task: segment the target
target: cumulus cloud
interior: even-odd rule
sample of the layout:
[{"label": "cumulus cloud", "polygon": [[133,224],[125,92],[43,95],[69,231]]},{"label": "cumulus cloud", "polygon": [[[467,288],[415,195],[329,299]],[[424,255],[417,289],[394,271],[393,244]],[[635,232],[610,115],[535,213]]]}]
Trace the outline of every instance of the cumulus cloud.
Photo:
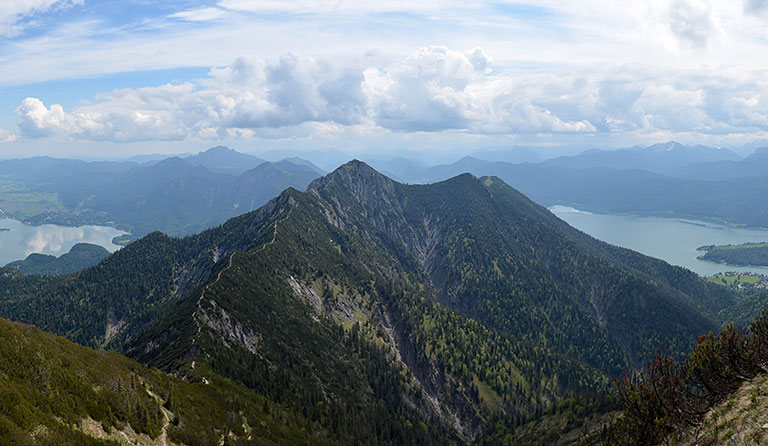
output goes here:
[{"label": "cumulus cloud", "polygon": [[430,131],[465,128],[470,124],[472,109],[476,104],[467,87],[490,69],[491,60],[480,49],[467,53],[451,51],[444,47],[433,46],[424,48],[409,56],[391,70],[373,68],[366,70],[364,89],[370,99],[372,116],[375,122],[385,128],[403,131]]},{"label": "cumulus cloud", "polygon": [[768,129],[768,83],[758,76],[736,83],[725,76],[680,73],[671,79],[626,70],[620,73],[590,72],[583,75],[494,72],[492,58],[481,49],[458,51],[432,45],[393,62],[375,63],[366,58],[341,63],[289,54],[275,59],[239,58],[229,66],[213,68],[205,79],[192,83],[112,91],[98,96],[96,102],[67,111],[57,104],[47,105],[37,98],[26,98],[17,109],[21,134],[27,138],[58,137],[97,141],[174,141],[197,139],[308,137],[330,134],[354,127],[396,132],[460,132],[477,135],[598,134],[673,132],[734,133]]},{"label": "cumulus cloud", "polygon": [[83,0],[3,0],[0,4],[0,36],[7,37],[13,37],[23,32],[26,24],[22,22],[31,16],[58,8],[65,8],[70,6],[83,4]]}]

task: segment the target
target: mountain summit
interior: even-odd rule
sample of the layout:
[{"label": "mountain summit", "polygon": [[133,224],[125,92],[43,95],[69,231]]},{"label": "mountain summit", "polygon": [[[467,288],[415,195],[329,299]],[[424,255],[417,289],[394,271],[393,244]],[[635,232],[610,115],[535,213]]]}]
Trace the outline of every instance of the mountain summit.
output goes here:
[{"label": "mountain summit", "polygon": [[241,174],[248,170],[256,167],[266,161],[254,156],[239,152],[233,149],[223,146],[216,146],[204,151],[200,152],[196,155],[185,158],[186,161],[196,165],[201,165],[215,171],[237,175]]}]

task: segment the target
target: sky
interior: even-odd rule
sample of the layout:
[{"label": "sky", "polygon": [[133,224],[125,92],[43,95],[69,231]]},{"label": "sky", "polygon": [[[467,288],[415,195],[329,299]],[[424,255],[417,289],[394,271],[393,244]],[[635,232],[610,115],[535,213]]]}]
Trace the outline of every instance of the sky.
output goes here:
[{"label": "sky", "polygon": [[0,12],[0,158],[28,155],[72,155],[113,158],[136,154],[195,152],[221,143],[245,152],[272,150],[339,150],[364,153],[397,153],[405,149],[429,154],[516,147],[621,147],[675,140],[688,144],[735,147],[768,140],[768,0],[658,0],[618,2],[591,0],[518,2],[488,1],[250,0],[2,0]]}]

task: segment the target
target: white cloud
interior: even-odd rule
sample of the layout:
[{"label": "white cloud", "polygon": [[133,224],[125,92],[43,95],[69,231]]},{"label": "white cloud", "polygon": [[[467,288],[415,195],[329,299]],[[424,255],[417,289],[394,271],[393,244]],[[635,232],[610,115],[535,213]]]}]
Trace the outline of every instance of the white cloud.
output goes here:
[{"label": "white cloud", "polygon": [[3,0],[0,4],[0,36],[7,37],[13,37],[22,33],[25,27],[23,20],[35,14],[41,13],[58,8],[63,8],[83,4],[83,0]]},{"label": "white cloud", "polygon": [[716,31],[716,29],[710,5],[705,1],[698,0],[694,1],[684,0],[676,0],[670,5],[669,14],[669,25],[672,32],[680,38],[695,46],[706,46],[708,40]]},{"label": "white cloud", "polygon": [[16,140],[16,135],[4,129],[0,128],[0,142],[12,142]]},{"label": "white cloud", "polygon": [[39,138],[55,136],[95,141],[127,142],[132,141],[173,141],[186,139],[192,133],[186,126],[184,113],[194,113],[194,110],[185,110],[185,101],[177,102],[194,89],[189,83],[181,86],[169,85],[151,88],[119,90],[103,96],[104,101],[96,105],[81,107],[72,112],[65,112],[61,106],[56,103],[47,108],[38,98],[26,98],[16,110],[20,118],[19,127],[23,135],[29,138]]},{"label": "white cloud", "polygon": [[178,12],[170,15],[169,17],[193,22],[202,22],[218,20],[226,16],[227,16],[227,11],[217,8],[198,8],[200,9],[195,9]]},{"label": "white cloud", "polygon": [[278,0],[221,0],[218,5],[223,8],[239,11],[256,12],[288,12],[304,14],[311,13],[315,14],[322,13],[363,13],[367,14],[379,12],[425,12],[436,11],[448,7],[461,5],[461,2],[442,0],[426,0],[417,2],[409,0],[372,1],[368,0],[347,1],[341,0],[294,0],[290,1]]},{"label": "white cloud", "polygon": [[63,137],[96,141],[171,141],[191,138],[206,139],[284,135],[299,129],[326,132],[345,126],[375,126],[397,132],[432,132],[448,130],[475,133],[530,133],[593,132],[596,128],[586,120],[563,120],[542,103],[545,98],[535,96],[542,93],[525,87],[525,81],[490,76],[492,60],[481,48],[460,52],[436,46],[423,48],[395,63],[373,67],[356,60],[342,66],[323,59],[301,58],[291,54],[269,61],[250,58],[238,58],[231,66],[212,69],[209,77],[196,85],[191,83],[134,89],[123,89],[99,95],[95,104],[81,106],[68,112],[59,105],[47,106],[38,98],[26,98],[16,110],[22,134],[28,138]]},{"label": "white cloud", "polygon": [[606,66],[544,72],[495,67],[494,60],[481,48],[458,52],[443,46],[427,46],[401,58],[367,56],[359,58],[306,57],[288,54],[276,58],[240,57],[228,66],[212,68],[206,78],[192,82],[134,89],[122,89],[98,95],[93,103],[66,110],[58,104],[47,106],[38,98],[26,98],[17,109],[20,135],[29,139],[51,138],[113,142],[296,138],[309,138],[370,132],[419,133],[457,133],[493,137],[533,136],[543,134],[565,139],[570,134],[628,136],[639,138],[662,135],[723,135],[743,141],[749,135],[768,132],[768,84],[761,72],[686,70],[670,73],[640,66]]}]

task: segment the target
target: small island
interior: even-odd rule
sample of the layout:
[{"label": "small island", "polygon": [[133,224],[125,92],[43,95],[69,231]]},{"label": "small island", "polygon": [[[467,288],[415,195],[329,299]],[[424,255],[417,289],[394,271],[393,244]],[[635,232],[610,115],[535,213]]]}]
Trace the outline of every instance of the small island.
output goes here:
[{"label": "small island", "polygon": [[126,246],[136,240],[138,238],[130,234],[123,234],[121,235],[115,236],[112,240],[112,244],[119,246]]},{"label": "small island", "polygon": [[0,228],[0,232],[9,232],[10,230],[10,228]]},{"label": "small island", "polygon": [[761,243],[747,243],[739,245],[708,245],[697,248],[697,250],[706,252],[697,259],[731,265],[742,266],[768,266],[768,242]]}]

